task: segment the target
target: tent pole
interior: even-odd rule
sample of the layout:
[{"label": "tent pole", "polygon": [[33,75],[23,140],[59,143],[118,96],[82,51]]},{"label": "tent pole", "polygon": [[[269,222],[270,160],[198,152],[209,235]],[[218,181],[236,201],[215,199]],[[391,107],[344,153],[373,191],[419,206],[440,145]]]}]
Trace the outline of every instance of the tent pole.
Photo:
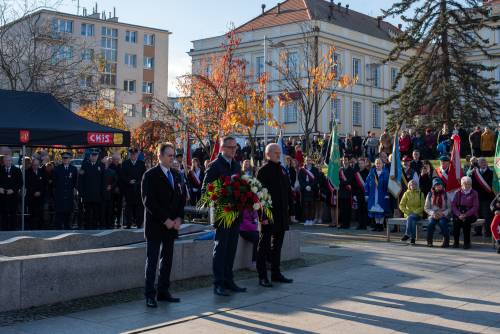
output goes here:
[{"label": "tent pole", "polygon": [[26,152],[26,147],[27,146],[23,145],[22,150],[22,178],[23,182],[22,189],[22,211],[21,213],[22,231],[26,230],[25,229],[25,200],[26,186],[25,182],[26,170],[25,158]]}]

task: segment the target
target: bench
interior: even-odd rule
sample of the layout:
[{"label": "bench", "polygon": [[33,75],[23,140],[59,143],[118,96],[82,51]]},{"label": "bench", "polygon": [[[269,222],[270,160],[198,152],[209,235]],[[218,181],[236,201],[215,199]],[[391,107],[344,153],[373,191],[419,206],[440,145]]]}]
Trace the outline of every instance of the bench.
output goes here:
[{"label": "bench", "polygon": [[[387,240],[389,243],[391,241],[390,236],[391,227],[394,226],[406,226],[406,218],[389,218],[387,221],[387,230],[386,234]],[[418,226],[422,227],[426,227],[429,223],[427,219],[422,219],[416,222],[417,229],[416,230],[416,239],[418,239]],[[470,226],[473,228],[477,226],[483,226],[484,224],[484,219],[478,219]],[[484,243],[484,232],[483,234],[482,240]],[[449,230],[452,231],[452,229]],[[450,222],[452,221],[451,219]]]}]

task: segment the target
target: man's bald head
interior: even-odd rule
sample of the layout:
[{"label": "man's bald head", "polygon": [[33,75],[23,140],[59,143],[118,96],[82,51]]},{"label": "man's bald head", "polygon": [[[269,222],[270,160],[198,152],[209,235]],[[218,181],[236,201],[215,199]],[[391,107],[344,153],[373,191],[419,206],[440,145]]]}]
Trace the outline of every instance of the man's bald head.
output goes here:
[{"label": "man's bald head", "polygon": [[281,152],[281,148],[278,144],[274,143],[271,143],[266,146],[265,152],[267,159],[276,163],[280,162]]}]

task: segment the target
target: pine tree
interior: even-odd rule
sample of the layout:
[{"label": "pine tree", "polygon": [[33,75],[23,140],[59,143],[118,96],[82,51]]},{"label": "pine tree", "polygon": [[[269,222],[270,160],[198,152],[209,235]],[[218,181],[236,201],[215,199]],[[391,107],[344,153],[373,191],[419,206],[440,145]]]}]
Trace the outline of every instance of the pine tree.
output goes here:
[{"label": "pine tree", "polygon": [[[388,112],[389,127],[395,127],[405,121],[409,124],[421,123],[427,125],[436,125],[458,123],[467,126],[491,123],[498,115],[498,103],[494,102],[497,92],[495,78],[486,78],[482,75],[495,70],[496,66],[487,66],[469,60],[473,51],[490,59],[494,57],[487,50],[490,42],[487,37],[482,36],[482,30],[495,29],[494,24],[499,17],[490,13],[490,8],[482,5],[483,1],[475,0],[400,0],[384,12],[384,17],[400,16],[402,21],[406,23],[404,30],[397,34],[394,41],[395,45],[385,62],[392,62],[398,60],[405,60],[396,78],[393,89],[405,78],[405,83],[401,90],[382,103],[390,107]],[[416,13],[411,17],[407,16],[409,12]]]}]

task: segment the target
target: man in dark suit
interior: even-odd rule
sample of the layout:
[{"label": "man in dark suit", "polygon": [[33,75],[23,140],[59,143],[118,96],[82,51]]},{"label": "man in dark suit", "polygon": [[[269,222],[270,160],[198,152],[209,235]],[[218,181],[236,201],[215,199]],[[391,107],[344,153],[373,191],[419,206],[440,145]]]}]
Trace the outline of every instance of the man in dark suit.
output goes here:
[{"label": "man in dark suit", "polygon": [[[145,210],[145,237],[147,241],[147,253],[145,289],[146,303],[147,307],[157,307],[157,301],[180,302],[180,299],[172,297],[169,291],[169,279],[172,265],[174,245],[174,241],[177,237],[184,215],[184,202],[182,194],[180,174],[172,168],[175,152],[174,144],[168,143],[161,143],[158,149],[159,164],[145,172],[141,184],[142,200]],[[156,271],[160,249],[160,270],[157,291],[155,287]]]},{"label": "man in dark suit", "polygon": [[125,199],[125,222],[126,228],[130,228],[133,222],[138,228],[142,227],[143,217],[143,206],[141,200],[141,194],[140,183],[146,168],[143,161],[138,160],[139,152],[138,148],[131,148],[129,151],[130,155],[130,159],[126,160],[122,165],[122,171],[121,175]]},{"label": "man in dark suit", "polygon": [[14,230],[17,226],[17,219],[16,215],[19,201],[19,194],[23,183],[21,170],[13,165],[11,156],[6,155],[3,159],[3,166],[0,170],[0,213],[2,225],[0,228],[4,230]]},{"label": "man in dark suit", "polygon": [[31,168],[26,171],[26,201],[27,211],[29,214],[29,229],[36,230],[43,228],[43,208],[45,196],[46,184],[46,177],[42,168],[40,168],[40,160],[33,158],[32,161]]},{"label": "man in dark suit", "polygon": [[[485,219],[484,227],[486,236],[491,236],[491,232],[490,228],[492,217],[492,213],[490,209],[490,205],[495,196],[493,189],[493,170],[489,168],[487,161],[484,157],[480,157],[478,160],[479,167],[475,167],[471,172],[472,184],[472,188],[478,193],[479,205],[479,212],[478,210],[479,218]],[[482,226],[476,226],[474,229],[474,235],[478,236],[482,235]]]},{"label": "man in dark suit", "polygon": [[259,236],[259,241],[257,253],[257,268],[259,275],[259,285],[266,287],[271,287],[267,274],[267,258],[271,263],[271,279],[273,282],[288,283],[293,283],[292,279],[287,278],[282,274],[280,269],[281,251],[285,234],[285,231],[289,230],[290,221],[290,217],[293,213],[293,203],[290,182],[287,174],[284,168],[280,163],[281,149],[278,144],[273,143],[268,145],[265,152],[268,162],[258,172],[257,178],[268,191],[271,197],[272,203],[272,222],[271,224],[266,216],[261,223],[261,228]]},{"label": "man in dark suit", "polygon": [[103,179],[104,165],[98,160],[99,150],[95,149],[90,152],[91,154],[89,160],[84,161],[79,171],[78,184],[79,191],[83,201],[84,215],[84,229],[102,228],[101,223],[101,204],[103,200]]},{"label": "man in dark suit", "polygon": [[62,163],[54,168],[53,173],[55,200],[55,220],[57,228],[62,229],[68,229],[70,226],[70,220],[73,209],[74,192],[77,185],[77,174],[78,172],[76,167],[70,164],[70,159],[73,155],[69,152],[65,152],[61,154],[62,159]]},{"label": "man in dark suit", "polygon": [[[245,292],[246,288],[237,287],[233,279],[233,265],[239,237],[239,224],[235,223],[232,227],[226,228],[216,221],[214,224],[216,229],[214,250],[213,257],[214,291],[215,295],[225,296],[229,295],[226,289],[236,292]],[[240,164],[234,160],[237,147],[236,139],[229,136],[222,139],[221,153],[218,158],[209,165],[203,182],[202,193],[206,191],[208,185],[222,176],[231,176],[235,174],[239,174],[241,169]]]}]

